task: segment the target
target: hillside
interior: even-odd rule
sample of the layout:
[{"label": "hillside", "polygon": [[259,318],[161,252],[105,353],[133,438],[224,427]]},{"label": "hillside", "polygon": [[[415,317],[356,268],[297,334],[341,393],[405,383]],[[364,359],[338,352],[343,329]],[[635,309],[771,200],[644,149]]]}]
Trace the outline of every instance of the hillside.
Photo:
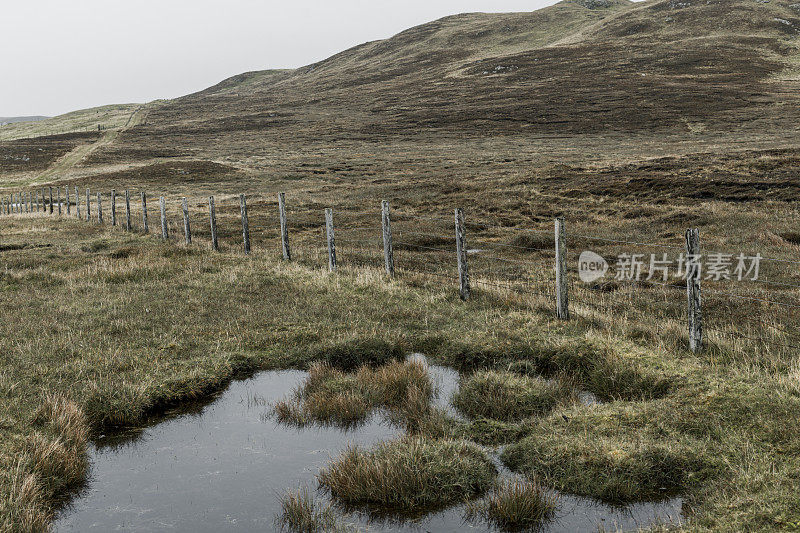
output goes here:
[{"label": "hillside", "polygon": [[42,116],[22,116],[18,117],[0,117],[0,126],[4,126],[9,124],[27,122],[35,122],[47,119],[50,117]]}]

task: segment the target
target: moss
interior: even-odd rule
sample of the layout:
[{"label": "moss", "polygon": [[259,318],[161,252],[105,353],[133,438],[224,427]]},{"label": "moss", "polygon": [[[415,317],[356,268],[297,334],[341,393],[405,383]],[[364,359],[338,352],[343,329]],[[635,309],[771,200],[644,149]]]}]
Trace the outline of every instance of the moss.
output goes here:
[{"label": "moss", "polygon": [[351,506],[374,506],[388,512],[415,512],[447,506],[480,495],[490,488],[496,476],[496,470],[490,459],[479,447],[463,441],[443,440],[432,440],[412,437],[400,440],[381,443],[372,449],[365,450],[355,446],[349,448],[319,473],[318,478],[321,486],[328,490],[338,501]]}]

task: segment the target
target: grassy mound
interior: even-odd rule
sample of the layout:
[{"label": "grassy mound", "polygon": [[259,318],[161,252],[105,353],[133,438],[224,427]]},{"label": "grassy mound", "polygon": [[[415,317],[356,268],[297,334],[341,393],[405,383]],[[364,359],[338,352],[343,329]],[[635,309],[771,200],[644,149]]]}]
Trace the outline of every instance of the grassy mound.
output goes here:
[{"label": "grassy mound", "polygon": [[503,530],[528,530],[540,527],[542,523],[553,516],[556,505],[555,497],[543,491],[536,483],[528,481],[503,481],[497,485],[491,493],[482,501],[470,504],[467,509],[467,518],[471,520],[481,518]]},{"label": "grassy mound", "polygon": [[495,371],[478,371],[462,381],[460,386],[453,398],[453,405],[469,418],[486,418],[504,421],[514,421],[536,415],[545,414],[570,397],[572,392],[557,381],[548,381],[538,377],[530,377],[509,372]]},{"label": "grassy mound", "polygon": [[442,440],[427,440],[415,437],[382,443],[370,450],[364,450],[356,446],[351,447],[318,474],[320,485],[329,491],[337,499],[347,505],[360,506],[375,506],[390,512],[414,512],[441,507],[467,500],[483,493],[490,488],[496,476],[496,469],[485,453],[477,446],[464,441]]},{"label": "grassy mound", "polygon": [[424,363],[416,361],[401,362],[394,361],[377,368],[363,366],[355,373],[345,373],[324,362],[312,363],[306,381],[290,398],[279,402],[273,408],[280,422],[293,424],[301,427],[314,422],[348,427],[363,422],[375,409],[383,407],[401,414],[404,419],[428,412],[433,390],[427,367]]},{"label": "grassy mound", "polygon": [[295,533],[325,533],[346,531],[345,527],[340,523],[338,515],[330,505],[320,505],[311,495],[307,487],[294,491],[288,491],[281,496],[281,502],[282,510],[280,515],[276,517],[275,524],[277,528]]},{"label": "grassy mound", "polygon": [[694,479],[700,480],[711,465],[702,448],[675,443],[652,440],[589,436],[582,432],[567,433],[539,431],[506,448],[501,455],[503,462],[512,469],[537,476],[548,486],[575,494],[593,497],[612,503],[626,503],[638,501],[656,500],[674,495],[688,488]]},{"label": "grassy mound", "polygon": [[320,353],[321,358],[332,367],[345,372],[352,372],[365,365],[374,367],[387,364],[391,361],[401,361],[404,357],[404,352],[401,347],[379,340],[361,340],[338,344],[324,350]]}]

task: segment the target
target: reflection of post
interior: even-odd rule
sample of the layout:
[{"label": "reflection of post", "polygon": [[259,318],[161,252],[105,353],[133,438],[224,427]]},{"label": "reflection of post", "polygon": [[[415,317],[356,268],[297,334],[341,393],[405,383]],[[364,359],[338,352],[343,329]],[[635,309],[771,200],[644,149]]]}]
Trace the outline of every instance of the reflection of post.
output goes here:
[{"label": "reflection of post", "polygon": [[687,294],[689,338],[689,343],[691,351],[696,353],[703,350],[702,310],[701,309],[701,289],[700,285],[701,273],[699,242],[699,233],[698,229],[689,229],[686,233],[687,259],[686,262],[687,284]]},{"label": "reflection of post", "polygon": [[465,301],[470,298],[471,289],[468,268],[466,234],[465,232],[463,210],[459,209],[455,209],[455,223],[456,243],[457,261],[459,280],[460,298]]},{"label": "reflection of post", "polygon": [[556,262],[556,297],[557,317],[565,320],[569,320],[568,289],[567,267],[566,258],[567,254],[564,221],[562,217],[555,220],[555,240]]}]

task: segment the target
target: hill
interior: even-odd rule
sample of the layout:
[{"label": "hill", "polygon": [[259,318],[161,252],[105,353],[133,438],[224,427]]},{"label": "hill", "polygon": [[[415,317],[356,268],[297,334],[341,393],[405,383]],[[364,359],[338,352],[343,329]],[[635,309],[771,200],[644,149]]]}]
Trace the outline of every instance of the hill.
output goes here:
[{"label": "hill", "polygon": [[35,122],[47,119],[50,117],[42,116],[23,116],[21,117],[0,117],[0,126],[16,123],[27,122]]}]

